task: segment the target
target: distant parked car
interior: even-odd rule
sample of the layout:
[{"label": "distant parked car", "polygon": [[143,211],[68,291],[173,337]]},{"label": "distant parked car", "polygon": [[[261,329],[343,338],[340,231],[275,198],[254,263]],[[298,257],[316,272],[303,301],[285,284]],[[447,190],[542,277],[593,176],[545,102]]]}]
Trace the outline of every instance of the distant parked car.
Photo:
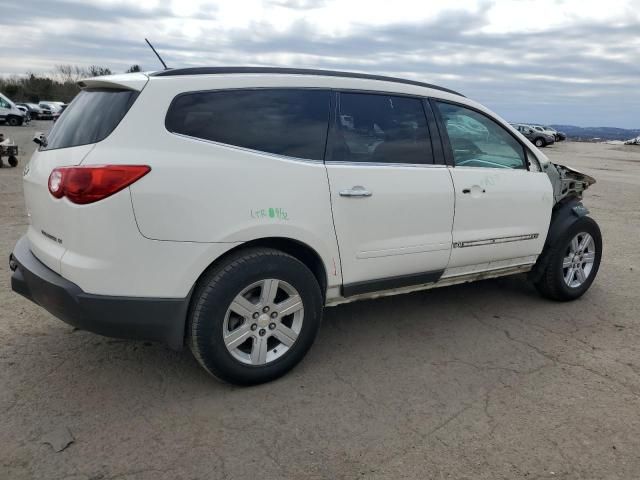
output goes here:
[{"label": "distant parked car", "polygon": [[66,109],[67,104],[63,102],[59,101],[53,101],[45,100],[40,102],[41,103],[43,103],[51,105],[56,107],[60,110],[64,110],[65,107]]},{"label": "distant parked car", "polygon": [[22,111],[25,115],[24,119],[24,123],[28,123],[31,121],[31,117],[28,108],[21,105],[16,105],[16,108]]},{"label": "distant parked car", "polygon": [[52,103],[44,102],[40,102],[39,107],[43,109],[47,112],[51,119],[55,120],[59,117],[61,112],[61,108],[59,105]]},{"label": "distant parked car", "polygon": [[36,104],[32,103],[17,103],[16,105],[19,107],[23,107],[27,109],[28,112],[30,117],[35,120],[40,119],[43,113],[42,109]]},{"label": "distant parked car", "polygon": [[564,132],[558,131],[553,128],[548,126],[544,126],[544,128],[550,131],[554,132],[556,141],[562,141],[566,140],[567,136]]},{"label": "distant parked car", "polygon": [[38,107],[42,110],[41,119],[49,120],[53,119],[54,114],[54,110],[51,109],[53,108],[47,105],[38,105]]},{"label": "distant parked car", "polygon": [[40,103],[39,101],[39,106],[43,107],[48,107],[50,110],[55,111],[59,111],[61,108],[61,106],[56,103],[52,102],[41,101]]},{"label": "distant parked car", "polygon": [[0,93],[0,120],[5,122],[11,126],[16,126],[21,125],[25,122],[26,118],[25,112],[17,108],[17,107],[9,98],[4,95]]},{"label": "distant parked car", "polygon": [[[553,136],[555,141],[560,141],[561,139],[559,134],[556,130],[552,128],[547,126],[537,125],[527,125],[537,131],[545,133],[550,135]],[[566,135],[563,134],[565,138],[562,138],[562,140],[566,139]]]},{"label": "distant parked car", "polygon": [[61,115],[68,105],[66,103],[58,101],[42,101],[40,103],[42,104],[46,104],[52,107],[52,108],[57,114],[57,116],[54,115],[54,121]]},{"label": "distant parked car", "polygon": [[524,124],[511,124],[515,128],[534,144],[537,147],[545,147],[554,143],[555,141],[555,137],[548,133],[535,129],[531,126]]}]

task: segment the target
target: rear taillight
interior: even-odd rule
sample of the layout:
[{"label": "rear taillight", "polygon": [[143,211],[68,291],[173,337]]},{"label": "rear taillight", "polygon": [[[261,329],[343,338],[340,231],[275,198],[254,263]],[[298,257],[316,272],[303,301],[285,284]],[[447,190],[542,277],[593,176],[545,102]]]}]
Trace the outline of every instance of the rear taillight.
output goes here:
[{"label": "rear taillight", "polygon": [[106,198],[127,187],[145,175],[152,169],[148,166],[140,165],[103,165],[101,166],[77,166],[56,168],[51,172],[48,183],[49,192],[56,198],[66,197],[72,202],[78,204],[89,204]]}]

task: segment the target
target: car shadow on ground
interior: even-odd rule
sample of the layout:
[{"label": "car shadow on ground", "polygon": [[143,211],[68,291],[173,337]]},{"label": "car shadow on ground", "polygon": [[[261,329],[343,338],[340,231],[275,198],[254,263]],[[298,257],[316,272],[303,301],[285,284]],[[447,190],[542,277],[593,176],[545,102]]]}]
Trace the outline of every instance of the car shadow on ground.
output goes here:
[{"label": "car shadow on ground", "polygon": [[[284,381],[303,381],[304,376],[322,375],[322,369],[334,369],[342,365],[350,365],[356,368],[357,363],[366,362],[373,368],[384,371],[385,363],[381,358],[406,358],[409,351],[414,362],[423,363],[433,360],[433,348],[441,349],[446,342],[456,344],[452,339],[466,337],[470,330],[478,328],[477,319],[524,314],[534,305],[538,307],[552,303],[540,298],[524,276],[507,277],[351,303],[325,309],[323,324],[315,344],[301,365],[284,377]],[[31,340],[41,342],[39,355],[25,357],[21,369],[37,371],[50,369],[39,381],[46,382],[55,381],[56,375],[62,381],[60,387],[72,381],[76,388],[105,392],[109,389],[144,388],[164,395],[169,390],[208,394],[237,388],[212,379],[198,364],[188,349],[176,353],[162,344],[107,338],[59,324],[53,334]],[[88,384],[83,386],[83,377]]]}]

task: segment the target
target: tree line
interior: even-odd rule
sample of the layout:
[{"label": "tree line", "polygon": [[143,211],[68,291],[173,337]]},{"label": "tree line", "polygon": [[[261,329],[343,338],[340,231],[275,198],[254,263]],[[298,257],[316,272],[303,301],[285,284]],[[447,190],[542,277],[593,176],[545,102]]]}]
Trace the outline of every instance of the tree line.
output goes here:
[{"label": "tree line", "polygon": [[[95,65],[88,67],[80,67],[76,65],[57,65],[52,72],[45,74],[28,73],[23,76],[16,75],[6,78],[0,78],[0,92],[15,102],[26,102],[37,103],[45,100],[62,101],[66,103],[70,102],[80,90],[77,83],[81,79],[95,76],[108,75],[113,73],[109,68]],[[139,65],[132,65],[125,73],[142,71]]]}]

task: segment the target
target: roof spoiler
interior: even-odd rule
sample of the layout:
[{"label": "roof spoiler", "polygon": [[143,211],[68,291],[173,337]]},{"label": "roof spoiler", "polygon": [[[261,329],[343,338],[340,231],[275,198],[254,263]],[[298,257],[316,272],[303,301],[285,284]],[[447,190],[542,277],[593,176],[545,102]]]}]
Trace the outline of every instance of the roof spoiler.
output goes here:
[{"label": "roof spoiler", "polygon": [[88,88],[115,88],[141,91],[149,80],[149,77],[143,73],[130,73],[128,74],[120,74],[96,77],[84,79],[77,82],[78,86],[83,89]]}]

